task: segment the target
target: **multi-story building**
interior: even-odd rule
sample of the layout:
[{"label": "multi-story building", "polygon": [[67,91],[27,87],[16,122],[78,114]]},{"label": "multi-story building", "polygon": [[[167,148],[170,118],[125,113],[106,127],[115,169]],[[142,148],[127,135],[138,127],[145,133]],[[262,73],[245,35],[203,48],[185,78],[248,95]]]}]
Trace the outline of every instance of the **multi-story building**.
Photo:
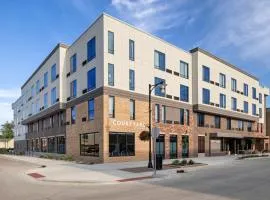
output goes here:
[{"label": "multi-story building", "polygon": [[[266,111],[266,134],[269,138],[269,143],[270,141],[270,108],[267,108]],[[268,145],[266,148],[266,150],[270,151],[268,150],[270,150],[270,146]]]},{"label": "multi-story building", "polygon": [[[148,129],[148,102],[149,84],[166,83],[165,91],[159,86],[154,89],[151,108],[153,125],[160,128],[161,134],[157,140],[157,152],[165,158],[192,157],[202,153],[209,155],[224,154],[229,152],[236,153],[245,149],[263,149],[268,142],[265,132],[265,115],[264,110],[266,97],[269,93],[269,89],[260,86],[258,79],[221,59],[201,49],[197,48],[187,52],[171,44],[106,14],[102,14],[74,43],[69,46],[59,44],[42,63],[22,87],[22,94],[24,115],[21,124],[27,126],[26,137],[28,151],[63,153],[73,156],[77,159],[93,162],[110,162],[148,159],[148,142],[140,140],[140,134]],[[16,114],[19,105],[15,104],[14,111]]]}]

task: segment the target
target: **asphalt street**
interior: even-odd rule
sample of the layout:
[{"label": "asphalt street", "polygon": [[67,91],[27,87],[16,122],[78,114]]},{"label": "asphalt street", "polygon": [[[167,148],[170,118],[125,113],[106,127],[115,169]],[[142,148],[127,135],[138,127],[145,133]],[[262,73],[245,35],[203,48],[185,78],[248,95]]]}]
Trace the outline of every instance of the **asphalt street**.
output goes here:
[{"label": "asphalt street", "polygon": [[177,199],[186,200],[203,199],[212,200],[222,199],[265,200],[270,200],[270,195],[269,191],[270,183],[270,158],[251,160],[237,161],[231,165],[206,167],[184,174],[176,174],[175,177],[153,181],[149,180],[141,182],[134,182],[114,184],[100,184],[102,185],[90,184],[52,183],[39,181],[27,176],[24,172],[37,166],[24,162],[0,158],[0,200],[69,200],[73,200],[77,199],[82,200],[97,199],[124,200],[137,199],[141,200],[152,199]]}]

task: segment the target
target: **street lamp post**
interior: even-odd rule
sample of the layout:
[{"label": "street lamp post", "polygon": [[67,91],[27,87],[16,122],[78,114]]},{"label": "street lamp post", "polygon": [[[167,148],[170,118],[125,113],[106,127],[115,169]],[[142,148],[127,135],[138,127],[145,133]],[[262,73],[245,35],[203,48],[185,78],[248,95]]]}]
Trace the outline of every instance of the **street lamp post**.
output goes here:
[{"label": "street lamp post", "polygon": [[152,159],[152,155],[151,148],[152,150],[151,143],[151,136],[152,122],[152,118],[151,113],[152,115],[151,99],[151,95],[152,91],[158,86],[161,86],[161,88],[164,92],[165,90],[166,85],[165,81],[162,81],[158,83],[153,85],[149,84],[149,127],[148,125],[149,131],[149,157],[148,168],[153,168]]}]

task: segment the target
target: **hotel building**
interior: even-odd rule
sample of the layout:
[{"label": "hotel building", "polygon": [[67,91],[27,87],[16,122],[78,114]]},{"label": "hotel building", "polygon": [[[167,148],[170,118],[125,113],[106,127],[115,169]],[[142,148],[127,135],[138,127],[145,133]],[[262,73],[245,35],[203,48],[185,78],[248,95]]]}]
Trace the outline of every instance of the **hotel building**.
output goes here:
[{"label": "hotel building", "polygon": [[154,90],[152,94],[152,126],[160,128],[161,134],[157,140],[157,153],[162,155],[165,159],[183,157],[195,157],[199,154],[209,156],[233,153],[239,153],[243,150],[263,150],[267,147],[269,140],[265,130],[265,108],[266,98],[269,94],[269,89],[261,86],[257,78],[202,49],[196,48],[187,52],[169,43],[106,14],[102,14],[74,43],[69,46],[62,44],[57,45],[21,88],[22,92],[20,99],[13,104],[14,119],[17,124],[15,129],[23,127],[22,134],[26,136],[15,142],[24,144],[19,146],[15,144],[16,151],[60,153],[71,155],[76,159],[88,162],[111,162],[135,160],[146,160],[148,156],[148,141],[142,141],[140,137],[141,133],[148,130],[148,96],[149,90],[148,85],[163,82],[167,85],[165,91],[158,86]]}]

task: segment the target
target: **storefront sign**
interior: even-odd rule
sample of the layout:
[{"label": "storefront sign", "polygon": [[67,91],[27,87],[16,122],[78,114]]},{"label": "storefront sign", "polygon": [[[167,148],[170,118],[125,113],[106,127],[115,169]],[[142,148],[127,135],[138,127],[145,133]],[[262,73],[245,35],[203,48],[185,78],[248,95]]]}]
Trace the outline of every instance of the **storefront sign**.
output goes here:
[{"label": "storefront sign", "polygon": [[120,120],[113,120],[112,123],[113,125],[118,126],[132,126],[144,128],[146,127],[145,123],[141,122],[132,121]]}]

